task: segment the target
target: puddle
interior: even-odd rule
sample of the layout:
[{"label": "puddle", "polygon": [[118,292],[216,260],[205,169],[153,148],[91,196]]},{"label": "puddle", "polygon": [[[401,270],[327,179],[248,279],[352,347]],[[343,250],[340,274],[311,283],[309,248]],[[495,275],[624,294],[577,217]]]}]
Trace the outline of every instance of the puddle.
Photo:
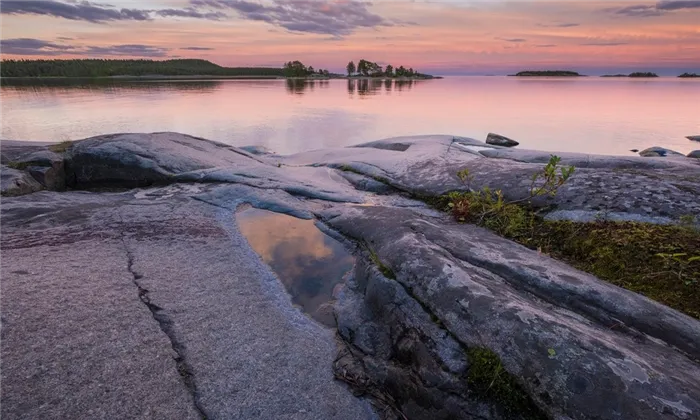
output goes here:
[{"label": "puddle", "polygon": [[314,220],[304,220],[274,212],[252,208],[236,213],[238,226],[250,245],[272,269],[280,279],[290,294],[294,304],[298,305],[313,318],[324,325],[336,327],[331,304],[334,288],[342,282],[343,276],[351,270],[354,260],[341,243],[320,231],[314,224]]}]

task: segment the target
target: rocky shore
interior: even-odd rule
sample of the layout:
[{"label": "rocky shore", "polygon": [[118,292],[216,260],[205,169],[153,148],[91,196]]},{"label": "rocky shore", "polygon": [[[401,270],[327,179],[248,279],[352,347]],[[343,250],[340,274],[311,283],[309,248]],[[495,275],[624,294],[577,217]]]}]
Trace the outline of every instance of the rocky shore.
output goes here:
[{"label": "rocky shore", "polygon": [[[491,145],[466,137],[422,136],[386,139],[352,147],[311,151],[289,156],[276,155],[259,147],[239,148],[177,133],[107,135],[55,145],[2,141],[2,271],[1,418],[183,418],[346,419],[397,418],[420,419],[694,419],[700,412],[700,321],[633,292],[618,287],[474,225],[461,224],[428,204],[443,194],[466,188],[456,174],[466,166],[474,177],[471,187],[500,189],[509,201],[525,198],[532,177],[549,159],[550,153]],[[602,217],[671,225],[688,216],[700,216],[700,160],[683,157],[617,157],[559,153],[562,164],[576,166],[576,172],[555,196],[532,201],[545,218],[587,221]],[[331,301],[337,328],[323,326],[294,306],[282,283],[248,244],[237,224],[237,211],[246,205],[308,220],[352,251],[356,263]]]}]

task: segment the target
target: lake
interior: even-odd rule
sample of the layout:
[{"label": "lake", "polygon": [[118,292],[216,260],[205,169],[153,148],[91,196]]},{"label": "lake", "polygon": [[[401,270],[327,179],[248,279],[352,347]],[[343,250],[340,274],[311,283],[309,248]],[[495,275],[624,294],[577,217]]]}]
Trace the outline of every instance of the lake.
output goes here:
[{"label": "lake", "polygon": [[452,134],[484,140],[488,132],[495,132],[520,141],[521,147],[544,150],[631,155],[630,149],[640,149],[657,145],[684,152],[700,148],[700,144],[686,140],[685,135],[700,135],[700,79],[657,78],[652,79],[469,77],[449,77],[439,80],[412,81],[344,80],[309,81],[275,80],[126,81],[108,80],[98,82],[54,81],[40,85],[2,85],[2,139],[48,141],[74,140],[105,133],[175,131],[236,145],[264,145],[280,155],[327,147],[346,146],[392,136],[423,134]]}]

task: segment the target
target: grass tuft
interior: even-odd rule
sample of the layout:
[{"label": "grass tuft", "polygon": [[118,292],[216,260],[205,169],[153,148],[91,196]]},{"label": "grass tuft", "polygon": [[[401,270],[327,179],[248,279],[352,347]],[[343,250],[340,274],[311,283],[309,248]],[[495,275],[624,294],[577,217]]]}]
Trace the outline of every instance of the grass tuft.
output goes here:
[{"label": "grass tuft", "polygon": [[48,146],[48,149],[53,152],[58,153],[63,153],[67,151],[73,144],[73,142],[71,141],[62,141],[60,143]]}]

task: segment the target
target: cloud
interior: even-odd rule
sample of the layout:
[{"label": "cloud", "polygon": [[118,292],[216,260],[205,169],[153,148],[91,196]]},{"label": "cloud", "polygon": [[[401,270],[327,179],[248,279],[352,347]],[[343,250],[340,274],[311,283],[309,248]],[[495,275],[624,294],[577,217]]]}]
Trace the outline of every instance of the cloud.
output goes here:
[{"label": "cloud", "polygon": [[225,13],[221,12],[200,12],[192,8],[188,8],[184,9],[163,9],[154,12],[161,17],[185,17],[201,19],[214,20],[219,20],[228,17]]},{"label": "cloud", "polygon": [[608,12],[612,12],[616,14],[634,17],[647,17],[660,16],[669,12],[686,9],[700,8],[700,0],[666,0],[657,2],[655,5],[632,5],[620,8],[608,8],[603,10]]},{"label": "cloud", "polygon": [[43,15],[63,18],[71,20],[81,20],[96,23],[102,23],[110,21],[129,20],[143,21],[150,19],[148,11],[135,9],[118,9],[105,5],[101,5],[85,1],[77,3],[67,3],[51,0],[3,0],[0,10],[1,14],[28,14]]},{"label": "cloud", "polygon": [[116,45],[105,47],[90,46],[85,50],[81,52],[81,55],[96,56],[127,56],[150,57],[167,57],[169,49],[165,48],[138,44],[126,44],[124,45]]},{"label": "cloud", "polygon": [[54,43],[42,40],[30,38],[16,38],[14,39],[0,40],[0,47],[4,54],[17,55],[47,56],[68,55],[101,56],[124,56],[147,57],[164,57],[168,55],[169,48],[158,47],[138,44],[129,44],[106,46],[76,46]]},{"label": "cloud", "polygon": [[663,11],[658,10],[655,5],[632,5],[621,8],[606,9],[606,11],[611,11],[618,15],[622,15],[634,17],[642,17],[659,16],[663,14]]},{"label": "cloud", "polygon": [[587,43],[583,43],[578,45],[585,46],[612,46],[627,45],[630,43],[626,42],[591,42]]},{"label": "cloud", "polygon": [[527,40],[523,38],[503,38],[497,37],[494,39],[505,41],[507,42],[518,43],[526,42]]},{"label": "cloud", "polygon": [[535,45],[535,47],[540,48],[546,48],[555,47],[558,45],[554,44],[537,44],[539,45]]},{"label": "cloud", "polygon": [[161,17],[181,17],[212,20],[218,20],[228,17],[225,13],[218,11],[199,11],[192,7],[181,9],[172,9],[148,10],[123,8],[119,9],[112,5],[85,1],[68,0],[64,2],[55,0],[2,0],[2,7],[0,7],[0,13],[17,15],[26,14],[49,16],[66,19],[86,21],[94,23],[103,24],[114,21],[151,21],[154,16]]},{"label": "cloud", "polygon": [[191,0],[190,5],[198,7],[208,7],[220,10],[228,9],[235,11],[244,19],[267,22],[294,32],[301,32],[330,35],[337,37],[348,35],[361,28],[375,28],[381,26],[392,26],[395,24],[369,11],[368,7],[372,3],[354,0],[277,0],[269,6],[242,0]]},{"label": "cloud", "polygon": [[74,46],[62,45],[37,39],[27,38],[16,38],[12,39],[0,40],[0,48],[4,54],[21,55],[38,55],[51,56],[65,54],[76,48]]},{"label": "cloud", "polygon": [[580,24],[578,23],[567,23],[547,24],[543,24],[539,23],[541,24],[537,24],[537,26],[544,27],[555,27],[564,28],[580,26]]},{"label": "cloud", "polygon": [[700,8],[700,0],[668,0],[656,3],[656,8],[660,10],[675,10],[695,8]]},{"label": "cloud", "polygon": [[214,48],[206,47],[190,46],[192,47],[181,47],[180,50],[201,51],[205,51],[214,50]]},{"label": "cloud", "polygon": [[60,36],[56,38],[59,40],[74,40],[74,38],[68,37],[64,37]]}]

